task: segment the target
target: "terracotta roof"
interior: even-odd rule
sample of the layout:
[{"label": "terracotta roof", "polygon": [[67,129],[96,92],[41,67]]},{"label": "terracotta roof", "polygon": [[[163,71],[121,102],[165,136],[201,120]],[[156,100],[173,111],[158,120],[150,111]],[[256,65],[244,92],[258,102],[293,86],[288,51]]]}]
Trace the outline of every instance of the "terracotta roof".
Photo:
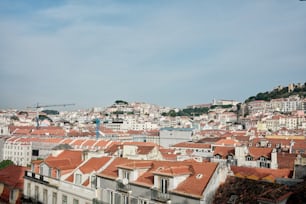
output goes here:
[{"label": "terracotta roof", "polygon": [[74,174],[71,174],[70,176],[66,178],[66,181],[73,183],[74,181]]},{"label": "terracotta roof", "polygon": [[81,184],[84,186],[88,186],[89,184],[89,178],[88,178]]},{"label": "terracotta roof", "polygon": [[230,154],[234,155],[235,153],[235,149],[234,147],[230,147],[216,146],[214,150],[214,155],[219,155],[223,157],[221,158],[226,158],[226,156],[228,156]]},{"label": "terracotta roof", "polygon": [[173,190],[175,192],[184,194],[197,196],[201,197],[203,193],[212,175],[213,175],[218,164],[217,163],[203,162],[204,163],[193,162],[191,168],[193,169],[192,171],[193,173],[185,180],[181,183],[179,184],[177,188]]},{"label": "terracotta roof", "polygon": [[87,139],[83,144],[83,146],[87,147],[85,146],[93,147],[93,145],[98,141],[93,139],[92,139]]},{"label": "terracotta roof", "polygon": [[273,149],[274,148],[262,148],[252,147],[247,148],[249,149],[249,154],[256,160],[260,158],[262,156],[266,157],[267,158],[271,158],[271,153]]},{"label": "terracotta roof", "polygon": [[76,146],[81,146],[85,141],[85,139],[74,139],[72,143],[70,144]]},{"label": "terracotta roof", "polygon": [[172,146],[170,147],[183,148],[203,148],[207,149],[205,148],[210,148],[211,145],[210,144],[200,143],[186,142],[183,142],[175,144]]},{"label": "terracotta roof", "polygon": [[73,142],[73,139],[65,139],[61,141],[61,144],[71,144],[69,143]]},{"label": "terracotta roof", "polygon": [[283,152],[279,153],[277,153],[277,158],[278,168],[282,169],[284,168],[293,170],[294,168],[294,162],[297,156],[297,154],[291,154]]},{"label": "terracotta roof", "polygon": [[153,172],[153,174],[156,174],[168,176],[184,175],[188,175],[191,174],[190,166],[186,166],[182,165],[180,166],[176,166],[164,168],[158,169]]},{"label": "terracotta roof", "polygon": [[91,158],[79,168],[82,173],[86,174],[90,173],[94,171],[97,171],[102,167],[109,161],[110,161],[111,157],[101,157],[97,158],[93,157],[95,158]]},{"label": "terracotta roof", "polygon": [[239,141],[231,139],[222,139],[218,140],[218,141],[214,143],[214,145],[218,145],[229,146],[233,146],[237,145],[235,146],[239,145],[238,146],[242,144],[239,142]]},{"label": "terracotta roof", "polygon": [[156,146],[138,146],[137,153],[143,155],[149,154],[155,147]]},{"label": "terracotta roof", "polygon": [[137,161],[129,160],[130,162],[119,165],[116,167],[127,169],[133,170],[134,169],[150,168],[151,168],[152,162],[153,161],[141,161],[143,160]]},{"label": "terracotta roof", "polygon": [[61,128],[57,127],[41,127],[38,129],[33,129],[33,132],[32,130],[31,135],[46,135],[61,136],[65,136],[66,134],[65,130]]},{"label": "terracotta roof", "polygon": [[116,179],[118,177],[118,173],[117,166],[118,166],[125,163],[131,161],[129,160],[128,159],[119,157],[120,158],[115,158],[108,167],[107,167],[100,173],[96,175],[98,175],[109,178]]},{"label": "terracotta roof", "polygon": [[273,181],[273,183],[276,178],[290,178],[292,175],[292,171],[289,169],[278,169],[262,168],[242,167],[235,166],[231,166],[231,169],[235,175],[238,175],[238,177],[242,177],[251,179],[256,177],[260,180],[266,180]]},{"label": "terracotta roof", "polygon": [[23,178],[25,170],[27,170],[27,168],[25,167],[10,165],[5,168],[0,170],[0,183],[2,183],[8,186],[13,189],[17,188],[19,189],[23,189],[23,185],[24,181]]},{"label": "terracotta roof", "polygon": [[100,147],[104,149],[105,148],[106,148],[112,144],[113,143],[107,140],[98,140],[98,142],[93,146],[98,147]]},{"label": "terracotta roof", "polygon": [[54,157],[55,156],[50,156],[45,159],[44,162],[49,166],[55,168],[64,170],[65,169],[72,169],[77,167],[82,161],[82,157],[83,153],[82,151],[68,150],[63,150],[60,154]]},{"label": "terracotta roof", "polygon": [[111,154],[111,155],[118,151],[119,147],[121,149],[123,149],[123,144],[120,142],[112,142],[104,151],[107,153]]}]

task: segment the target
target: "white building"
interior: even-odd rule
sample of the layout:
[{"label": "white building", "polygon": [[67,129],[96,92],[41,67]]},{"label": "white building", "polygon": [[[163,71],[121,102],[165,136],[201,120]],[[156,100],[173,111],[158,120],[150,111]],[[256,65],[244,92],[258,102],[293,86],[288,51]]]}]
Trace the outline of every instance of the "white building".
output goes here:
[{"label": "white building", "polygon": [[6,160],[10,160],[14,162],[14,164],[21,166],[26,166],[31,164],[32,150],[32,143],[23,138],[10,138],[5,141],[3,151],[3,159]]},{"label": "white building", "polygon": [[160,140],[159,145],[166,147],[169,147],[173,145],[181,142],[185,142],[192,141],[193,131],[193,129],[189,128],[161,128],[160,131]]}]

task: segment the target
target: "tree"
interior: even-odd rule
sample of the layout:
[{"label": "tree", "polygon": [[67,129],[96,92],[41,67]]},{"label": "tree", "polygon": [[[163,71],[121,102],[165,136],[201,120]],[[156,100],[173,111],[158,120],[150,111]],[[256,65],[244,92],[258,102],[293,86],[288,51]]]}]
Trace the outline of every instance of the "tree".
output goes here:
[{"label": "tree", "polygon": [[3,169],[7,167],[7,166],[14,165],[13,161],[9,160],[4,160],[0,162],[0,169]]}]

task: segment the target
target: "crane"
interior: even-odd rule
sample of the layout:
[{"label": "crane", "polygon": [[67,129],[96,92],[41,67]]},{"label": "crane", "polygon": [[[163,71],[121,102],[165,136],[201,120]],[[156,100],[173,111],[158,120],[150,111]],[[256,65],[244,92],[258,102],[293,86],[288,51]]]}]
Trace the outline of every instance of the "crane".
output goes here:
[{"label": "crane", "polygon": [[39,128],[39,110],[40,108],[51,107],[63,107],[75,105],[76,104],[61,104],[45,105],[41,105],[38,103],[34,106],[30,106],[26,108],[35,108],[36,110],[36,128]]}]

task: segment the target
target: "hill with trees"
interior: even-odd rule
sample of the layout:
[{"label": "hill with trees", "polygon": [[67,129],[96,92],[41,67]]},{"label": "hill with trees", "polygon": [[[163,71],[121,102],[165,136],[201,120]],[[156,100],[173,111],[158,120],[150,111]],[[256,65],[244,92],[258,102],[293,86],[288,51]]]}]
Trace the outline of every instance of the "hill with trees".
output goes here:
[{"label": "hill with trees", "polygon": [[297,95],[303,98],[305,98],[306,96],[306,83],[302,84],[298,84],[298,85],[293,84],[290,88],[289,86],[285,87],[278,87],[271,91],[261,92],[254,96],[252,96],[245,100],[245,104],[246,103],[256,100],[260,100],[269,101],[272,99],[284,98],[288,98],[290,96]]}]

